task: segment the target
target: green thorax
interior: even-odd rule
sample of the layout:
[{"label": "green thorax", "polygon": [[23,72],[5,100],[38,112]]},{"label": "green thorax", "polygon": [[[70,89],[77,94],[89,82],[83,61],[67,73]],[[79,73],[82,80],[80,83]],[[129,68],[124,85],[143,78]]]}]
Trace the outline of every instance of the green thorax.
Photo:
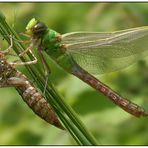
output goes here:
[{"label": "green thorax", "polygon": [[60,34],[53,30],[49,29],[48,29],[42,37],[42,45],[47,54],[49,55],[54,59],[58,58],[62,53],[61,53],[59,49],[60,49],[61,44],[60,41],[57,40],[57,39]]},{"label": "green thorax", "polygon": [[44,35],[42,37],[42,46],[47,54],[62,67],[66,70],[66,71],[71,72],[71,68],[73,67],[75,63],[72,57],[66,52],[66,47],[65,50],[63,45],[62,45],[60,40],[58,40],[58,38],[60,35],[60,34],[53,30],[49,29],[48,29]]}]

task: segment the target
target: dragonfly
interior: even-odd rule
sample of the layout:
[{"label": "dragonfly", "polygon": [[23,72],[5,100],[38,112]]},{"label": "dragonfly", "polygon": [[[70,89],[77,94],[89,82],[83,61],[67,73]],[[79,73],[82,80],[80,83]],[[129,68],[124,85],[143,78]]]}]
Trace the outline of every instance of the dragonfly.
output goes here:
[{"label": "dragonfly", "polygon": [[40,56],[44,59],[43,52],[46,52],[50,57],[56,63],[66,71],[71,74],[77,77],[89,85],[97,91],[102,93],[114,103],[120,107],[125,111],[137,117],[142,117],[148,116],[148,112],[146,111],[140,106],[121,96],[116,92],[96,78],[94,75],[99,74],[111,72],[127,67],[137,61],[140,56],[146,56],[146,52],[148,48],[148,26],[141,27],[129,29],[113,32],[74,32],[63,34],[61,34],[49,28],[42,22],[34,18],[32,18],[27,24],[25,33],[30,39],[30,44],[28,48],[19,56],[21,56],[30,50],[36,45],[37,49],[42,56]]},{"label": "dragonfly", "polygon": [[[38,90],[30,81],[26,76],[15,68],[14,65],[18,65],[19,64],[17,60],[17,62],[14,62],[8,63],[5,56],[9,54],[9,50],[2,50],[4,51],[0,51],[0,88],[5,87],[15,87],[18,92],[23,99],[32,110],[35,114],[36,114],[41,118],[47,122],[55,126],[56,127],[61,129],[64,130],[64,128],[60,122],[57,116],[50,105],[40,92]],[[20,63],[21,65],[23,64],[21,63]],[[10,46],[9,48],[11,48]]]}]

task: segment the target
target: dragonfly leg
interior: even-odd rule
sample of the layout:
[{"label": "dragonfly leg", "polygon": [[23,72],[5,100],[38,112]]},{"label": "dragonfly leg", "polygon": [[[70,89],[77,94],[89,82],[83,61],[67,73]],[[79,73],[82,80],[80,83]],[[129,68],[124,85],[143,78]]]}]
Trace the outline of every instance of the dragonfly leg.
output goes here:
[{"label": "dragonfly leg", "polygon": [[5,55],[9,54],[11,49],[12,49],[13,45],[13,39],[12,41],[13,38],[11,34],[10,37],[10,46],[6,49],[0,52]]},{"label": "dragonfly leg", "polygon": [[[12,39],[18,42],[25,43],[30,43],[32,39],[26,40],[22,40],[18,39],[13,36],[9,35]],[[8,35],[7,34],[7,36],[8,36]]]},{"label": "dragonfly leg", "polygon": [[31,36],[25,33],[22,32],[20,33],[19,34],[28,38],[31,38]]},{"label": "dragonfly leg", "polygon": [[[30,43],[32,39],[31,36],[25,33],[19,33],[19,34],[28,38],[30,39],[28,40],[23,40],[17,39],[14,37],[12,37],[15,41],[23,43]],[[8,35],[7,34],[7,36],[8,36]]]},{"label": "dragonfly leg", "polygon": [[[25,62],[23,62],[19,60],[13,61],[15,62],[10,62],[11,65],[27,65],[36,64],[37,63],[37,59],[34,54],[33,54],[31,50],[28,50],[28,52],[30,52],[34,60]],[[22,55],[21,54],[21,56],[22,56]]]},{"label": "dragonfly leg", "polygon": [[45,85],[43,93],[44,95],[47,87],[49,76],[49,75],[51,72],[51,71],[43,55],[42,51],[43,51],[41,46],[39,46],[38,49],[40,58],[41,58],[44,68],[44,73],[45,71],[44,75],[45,73]]},{"label": "dragonfly leg", "polygon": [[30,35],[23,33],[19,33],[19,34],[28,38],[30,39],[26,40],[22,40],[14,39],[17,41],[22,43],[27,44],[31,43],[32,39]]},{"label": "dragonfly leg", "polygon": [[13,47],[13,41],[14,37],[12,35],[8,35],[10,36],[10,45],[7,49],[0,51],[1,53],[2,54],[6,56],[6,55],[17,56],[17,55],[10,53],[10,51]]},{"label": "dragonfly leg", "polygon": [[[23,62],[19,60],[13,61],[15,62],[10,62],[11,65],[25,65],[36,64],[37,63],[37,59],[34,54],[33,54],[31,50],[33,45],[30,45],[26,50],[19,55],[19,57],[23,56],[26,52],[30,52],[30,53],[32,56],[34,60],[25,62]],[[6,49],[0,52],[2,53],[2,54],[6,56],[7,55],[17,56],[18,55],[10,54],[10,52],[11,48],[12,50],[13,45],[13,41],[14,37],[13,39],[12,35],[10,35],[10,46]]]},{"label": "dragonfly leg", "polygon": [[43,65],[44,65],[45,75],[49,75],[47,74],[51,73],[51,71],[47,63],[45,58],[44,57],[43,53],[41,52],[43,51],[42,48],[43,47],[39,47],[38,49],[40,58],[41,58]]},{"label": "dragonfly leg", "polygon": [[27,48],[22,52],[19,54],[19,57],[21,57],[25,55],[25,54],[31,50],[32,50],[33,46],[33,43],[31,43],[28,48]]}]

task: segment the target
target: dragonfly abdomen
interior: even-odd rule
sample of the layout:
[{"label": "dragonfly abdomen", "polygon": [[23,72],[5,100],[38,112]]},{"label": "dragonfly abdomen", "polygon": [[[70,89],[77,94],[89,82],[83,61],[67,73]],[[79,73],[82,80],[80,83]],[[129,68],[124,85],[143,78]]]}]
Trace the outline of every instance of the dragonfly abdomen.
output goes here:
[{"label": "dragonfly abdomen", "polygon": [[123,109],[129,113],[137,117],[144,116],[148,116],[148,112],[146,112],[143,108],[136,104],[118,95],[118,93],[114,91],[110,88],[97,79],[93,76],[80,67],[81,66],[76,65],[73,69],[73,70],[72,74],[76,76],[85,82],[98,91],[102,93],[109,98],[116,104],[118,105]]}]

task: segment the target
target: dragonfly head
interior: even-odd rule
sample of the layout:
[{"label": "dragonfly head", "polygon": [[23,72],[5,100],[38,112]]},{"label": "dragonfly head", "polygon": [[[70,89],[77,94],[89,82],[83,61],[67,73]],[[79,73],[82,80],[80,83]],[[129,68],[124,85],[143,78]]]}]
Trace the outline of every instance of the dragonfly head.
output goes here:
[{"label": "dragonfly head", "polygon": [[39,21],[34,18],[30,20],[26,27],[26,32],[25,33],[32,36],[41,36],[47,29],[46,25],[43,23]]}]

